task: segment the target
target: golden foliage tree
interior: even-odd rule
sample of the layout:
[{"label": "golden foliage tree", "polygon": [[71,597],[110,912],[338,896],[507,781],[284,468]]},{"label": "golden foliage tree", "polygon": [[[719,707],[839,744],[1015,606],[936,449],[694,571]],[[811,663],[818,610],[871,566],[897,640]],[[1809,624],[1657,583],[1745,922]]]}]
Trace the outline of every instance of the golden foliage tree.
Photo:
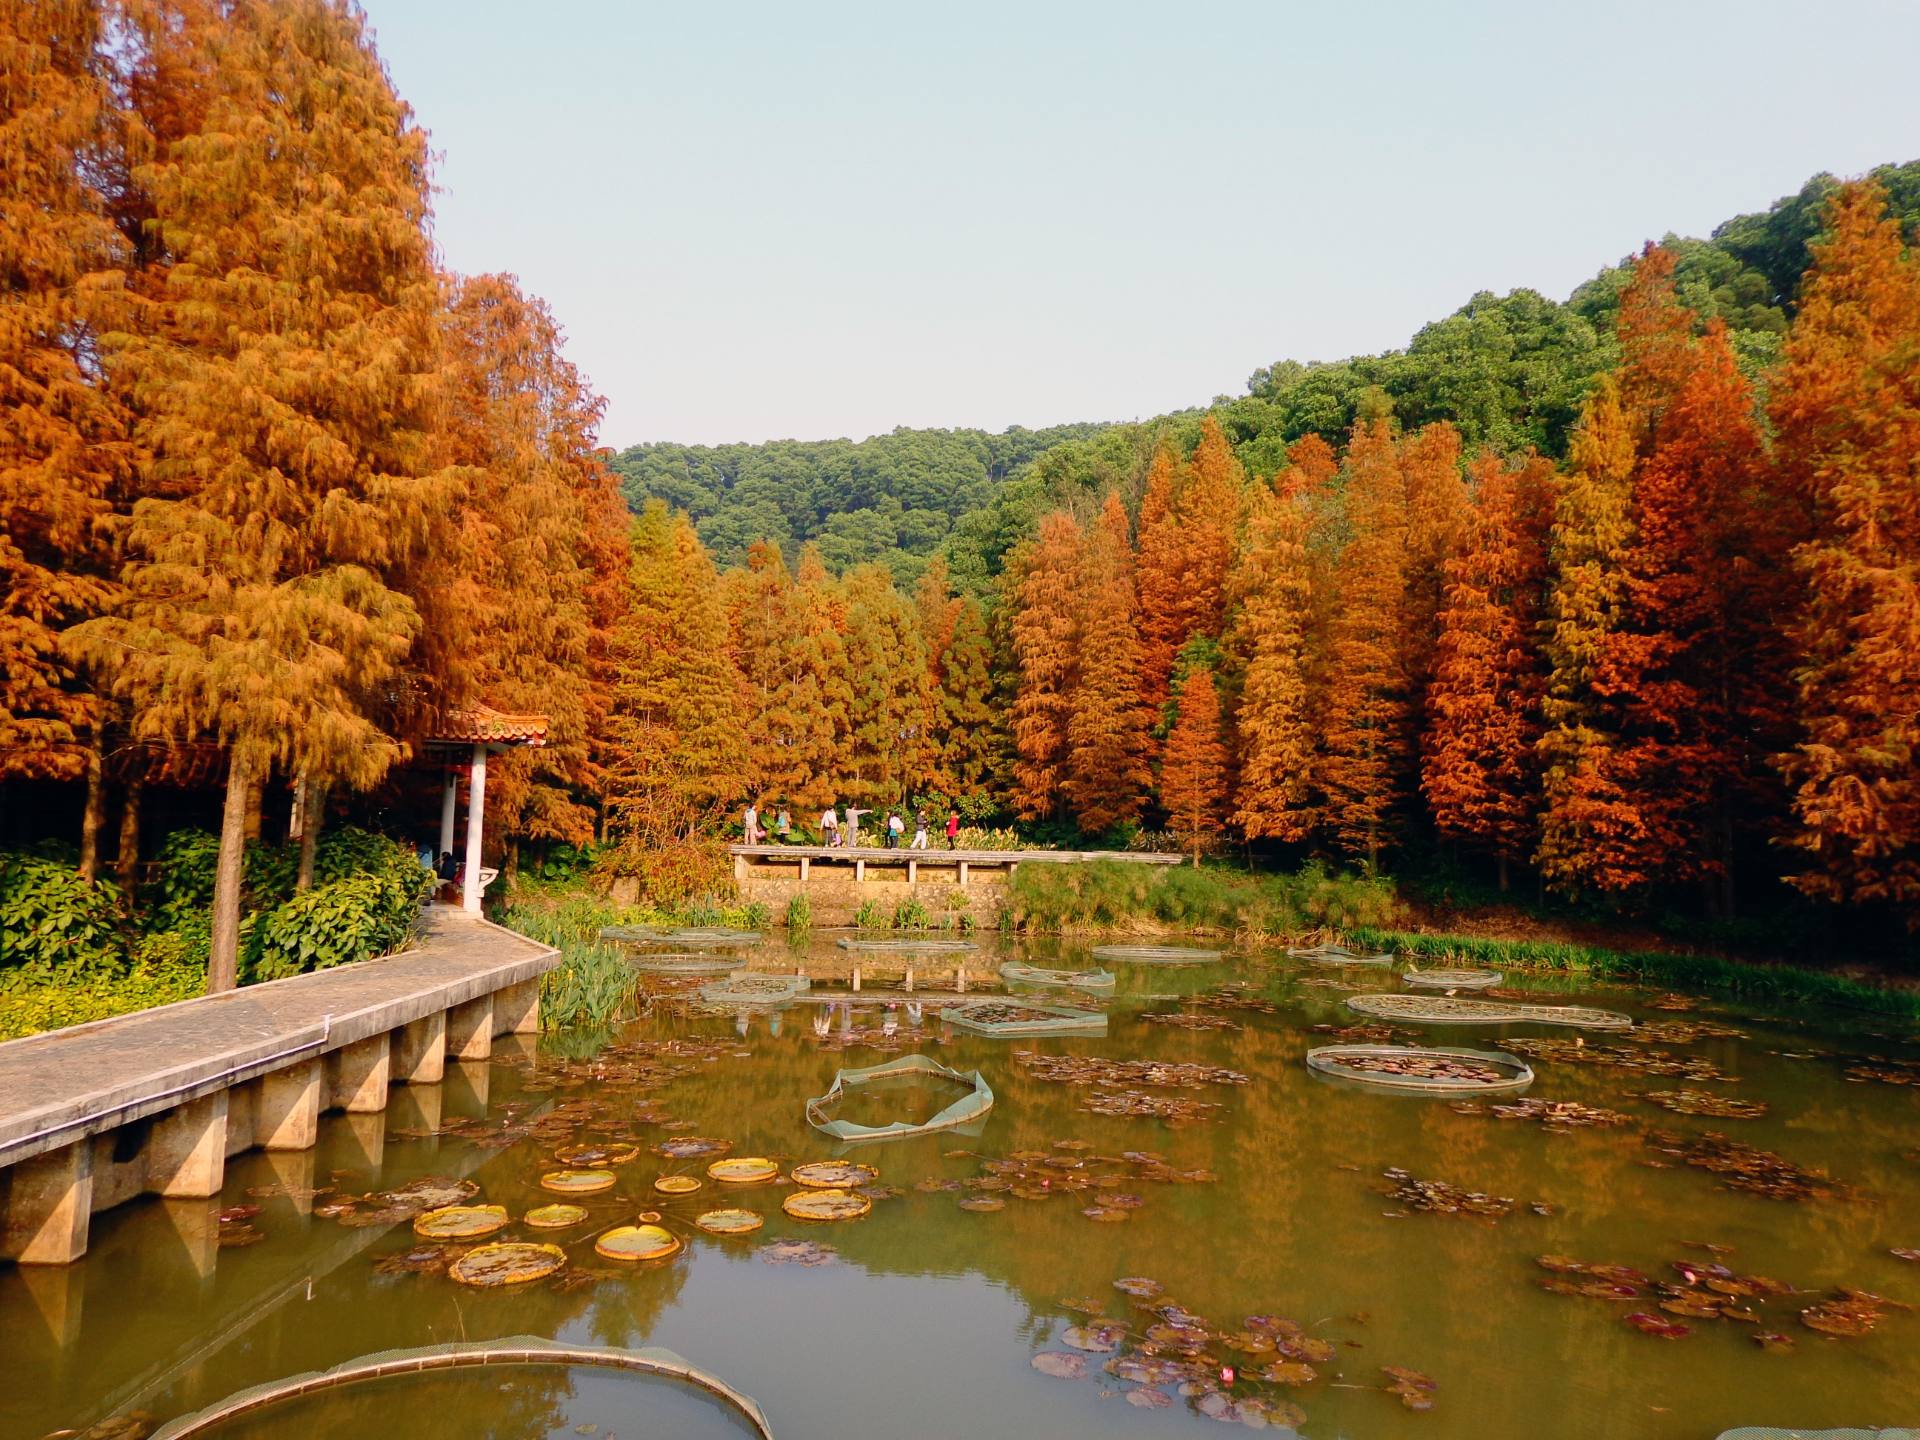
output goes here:
[{"label": "golden foliage tree", "polygon": [[96,350],[105,326],[126,323],[116,296],[128,257],[99,193],[85,178],[100,151],[112,149],[120,127],[100,55],[103,16],[97,0],[49,0],[10,7],[0,25],[0,277],[7,299],[0,307],[0,777],[78,778],[85,770],[99,716],[97,700],[58,643],[62,630],[115,604],[113,565],[101,524],[126,486],[132,458],[125,412],[97,376]]},{"label": "golden foliage tree", "polygon": [[1160,778],[1160,794],[1171,831],[1190,849],[1196,865],[1209,842],[1223,832],[1228,804],[1228,754],[1221,732],[1221,711],[1213,671],[1202,666],[1190,670],[1176,696],[1176,718],[1166,744]]},{"label": "golden foliage tree", "polygon": [[1394,828],[1396,807],[1404,794],[1411,753],[1401,624],[1407,607],[1407,491],[1390,420],[1356,421],[1346,453],[1346,501],[1351,537],[1338,560],[1336,609],[1331,622],[1320,781],[1324,796],[1324,818],[1340,848],[1377,866],[1379,848]]},{"label": "golden foliage tree", "polygon": [[1570,445],[1568,476],[1559,496],[1550,542],[1551,577],[1543,646],[1549,669],[1539,750],[1543,767],[1543,809],[1537,863],[1548,883],[1572,892],[1597,887],[1614,862],[1619,847],[1636,837],[1638,821],[1630,799],[1606,770],[1604,752],[1613,741],[1592,691],[1604,664],[1607,640],[1617,626],[1626,588],[1625,560],[1632,541],[1630,486],[1636,457],[1631,429],[1613,379],[1603,376],[1587,399]]},{"label": "golden foliage tree", "polygon": [[1068,774],[1073,698],[1079,672],[1081,606],[1076,591],[1084,537],[1080,526],[1068,512],[1054,511],[1041,520],[1036,541],[1015,559],[1013,586],[1012,647],[1019,681],[1012,716],[1014,803],[1020,817],[1033,820],[1054,817],[1063,802]]},{"label": "golden foliage tree", "polygon": [[1873,184],[1853,184],[1834,195],[1788,343],[1784,371],[1773,390],[1772,411],[1787,481],[1811,515],[1811,534],[1794,556],[1809,598],[1793,634],[1800,654],[1796,677],[1802,736],[1783,762],[1799,832],[1793,838],[1810,862],[1796,881],[1807,892],[1836,900],[1888,902],[1913,909],[1920,896],[1920,611],[1920,263],[1886,212],[1885,194]]},{"label": "golden foliage tree", "polygon": [[1305,496],[1291,491],[1281,496],[1259,486],[1249,492],[1247,521],[1227,587],[1231,617],[1227,647],[1242,667],[1241,695],[1233,724],[1240,748],[1234,822],[1249,839],[1270,837],[1295,843],[1308,837],[1315,823],[1313,796],[1315,729],[1308,680],[1308,634],[1312,609]]},{"label": "golden foliage tree", "polygon": [[1149,716],[1140,699],[1140,652],[1128,516],[1117,492],[1109,491],[1101,512],[1085,538],[1076,585],[1081,609],[1077,632],[1081,659],[1067,723],[1067,760],[1063,789],[1082,830],[1097,834],[1139,817],[1152,776],[1147,756]]},{"label": "golden foliage tree", "polygon": [[885,806],[903,803],[932,779],[937,752],[936,707],[915,609],[896,587],[891,574],[883,565],[865,565],[850,570],[844,580],[847,608],[845,635],[846,672],[851,691],[851,767],[848,773],[854,796]]},{"label": "golden foliage tree", "polygon": [[162,740],[217,738],[230,757],[208,985],[219,990],[235,983],[241,845],[249,792],[271,766],[364,787],[378,779],[403,751],[382,721],[392,695],[405,691],[420,618],[411,598],[389,585],[433,542],[456,481],[437,471],[438,286],[427,232],[426,139],[392,91],[357,14],[323,0],[238,5],[194,39],[211,58],[201,125],[136,170],[168,262],[149,326],[114,345],[111,365],[142,408],[135,439],[152,454],[151,495],[135,504],[127,531],[126,610],[69,631],[75,650],[132,709],[137,731]]},{"label": "golden foliage tree", "polygon": [[717,574],[688,517],[655,499],[648,504],[631,530],[631,604],[614,637],[615,679],[609,725],[615,763],[608,776],[609,813],[614,827],[643,874],[650,857],[672,845],[687,842],[748,790],[746,734],[739,719],[748,706],[748,686],[734,660],[733,634]]},{"label": "golden foliage tree", "polygon": [[1536,841],[1540,775],[1538,749],[1546,669],[1537,639],[1546,598],[1546,555],[1557,481],[1552,464],[1531,453],[1511,466],[1487,451],[1472,462],[1473,504],[1444,567],[1445,589],[1423,741],[1422,787],[1439,834],[1491,852],[1498,862],[1500,889],[1508,888],[1511,865],[1528,859]]},{"label": "golden foliage tree", "polygon": [[1185,549],[1174,505],[1179,469],[1172,450],[1164,441],[1156,450],[1150,464],[1138,517],[1136,586],[1139,614],[1141,699],[1151,715],[1157,716],[1167,700],[1175,653],[1186,638],[1181,594],[1184,581]]},{"label": "golden foliage tree", "polygon": [[994,702],[993,654],[987,618],[981,603],[970,596],[958,602],[944,657],[940,701],[940,734],[943,776],[957,795],[979,795],[985,791],[1004,743],[1000,708]]}]

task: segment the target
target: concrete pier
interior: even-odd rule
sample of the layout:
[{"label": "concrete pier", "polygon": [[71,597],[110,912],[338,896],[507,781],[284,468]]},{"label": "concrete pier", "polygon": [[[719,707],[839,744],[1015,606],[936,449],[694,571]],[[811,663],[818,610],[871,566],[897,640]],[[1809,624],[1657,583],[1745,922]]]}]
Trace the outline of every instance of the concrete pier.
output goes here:
[{"label": "concrete pier", "polygon": [[558,963],[558,952],[480,919],[438,907],[428,913],[419,945],[402,954],[188,1001],[0,1044],[0,1260],[29,1265],[68,1263],[85,1255],[91,1215],[146,1193],[189,1202],[219,1194],[228,1157],[253,1148],[295,1154],[313,1150],[325,1110],[359,1116],[383,1113],[394,1085],[436,1086],[446,1078],[449,1059],[458,1062],[464,1089],[485,1088],[484,1069],[496,1036],[526,1034],[539,1029],[539,976]]}]

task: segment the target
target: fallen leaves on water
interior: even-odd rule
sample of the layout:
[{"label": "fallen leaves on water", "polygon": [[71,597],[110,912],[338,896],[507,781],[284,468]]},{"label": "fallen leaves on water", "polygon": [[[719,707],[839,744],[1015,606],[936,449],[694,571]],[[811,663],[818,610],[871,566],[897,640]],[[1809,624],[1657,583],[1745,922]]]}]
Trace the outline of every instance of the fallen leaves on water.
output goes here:
[{"label": "fallen leaves on water", "polygon": [[1646,1312],[1632,1312],[1623,1317],[1624,1323],[1644,1334],[1664,1339],[1680,1339],[1692,1333],[1691,1328],[1685,1324],[1667,1321],[1656,1315]]},{"label": "fallen leaves on water", "polygon": [[685,1159],[724,1155],[733,1148],[733,1141],[711,1137],[691,1136],[677,1136],[661,1141],[653,1147],[656,1154],[672,1159]]},{"label": "fallen leaves on water", "polygon": [[1907,1310],[1911,1307],[1870,1292],[1844,1287],[1834,1296],[1800,1311],[1800,1323],[1805,1327],[1830,1336],[1852,1338],[1867,1334],[1876,1328],[1888,1309]]},{"label": "fallen leaves on water", "polygon": [[820,1242],[785,1239],[761,1246],[758,1252],[761,1261],[771,1264],[794,1264],[811,1267],[837,1263],[839,1256],[834,1246]]},{"label": "fallen leaves on water", "polygon": [[1680,1045],[1691,1044],[1706,1039],[1744,1039],[1746,1032],[1718,1022],[1706,1020],[1684,1021],[1646,1021],[1638,1024],[1628,1038],[1635,1042],[1662,1045]]},{"label": "fallen leaves on water", "polygon": [[1032,1356],[1031,1363],[1034,1369],[1045,1375],[1056,1378],[1076,1380],[1086,1378],[1087,1361],[1084,1355],[1065,1351],[1043,1351]]},{"label": "fallen leaves on water", "polygon": [[1135,1387],[1124,1392],[1127,1402],[1135,1407],[1161,1409],[1170,1408],[1173,1402],[1171,1397],[1162,1390],[1148,1387]]},{"label": "fallen leaves on water", "polygon": [[1225,1015],[1219,1014],[1184,1010],[1180,1011],[1146,1013],[1139,1016],[1143,1022],[1195,1031],[1241,1032],[1245,1027]]},{"label": "fallen leaves on water", "polygon": [[1895,1059],[1878,1055],[1870,1055],[1847,1065],[1843,1072],[1845,1080],[1858,1083],[1872,1082],[1901,1086],[1920,1086],[1920,1061]]},{"label": "fallen leaves on water", "polygon": [[1468,1114],[1487,1113],[1504,1120],[1519,1120],[1537,1123],[1552,1132],[1565,1132],[1577,1129],[1608,1128],[1633,1124],[1632,1118],[1620,1112],[1570,1101],[1552,1101],[1529,1097],[1502,1103],[1463,1102],[1449,1107],[1457,1113]]},{"label": "fallen leaves on water", "polygon": [[1651,1075],[1697,1081],[1731,1081],[1738,1078],[1727,1075],[1711,1062],[1697,1057],[1681,1056],[1657,1049],[1583,1044],[1573,1038],[1520,1038],[1501,1041],[1503,1048],[1535,1060],[1628,1069]]},{"label": "fallen leaves on water", "polygon": [[1676,1114],[1714,1118],[1754,1119],[1764,1117],[1770,1108],[1763,1102],[1749,1101],[1688,1089],[1641,1093],[1638,1097]]},{"label": "fallen leaves on water", "polygon": [[1208,1085],[1241,1085],[1250,1083],[1250,1076],[1227,1068],[1194,1063],[1115,1059],[1093,1055],[1013,1050],[1014,1063],[1038,1080],[1080,1086],[1142,1086],[1174,1088],[1198,1088]]},{"label": "fallen leaves on water", "polygon": [[1795,1342],[1790,1336],[1776,1332],[1761,1332],[1753,1335],[1752,1339],[1762,1349],[1770,1353],[1791,1353],[1795,1348]]},{"label": "fallen leaves on water", "polygon": [[961,1210],[976,1213],[987,1213],[1000,1211],[1006,1209],[1006,1201],[996,1195],[972,1196],[961,1200],[957,1205]]},{"label": "fallen leaves on water", "polygon": [[1074,1350],[1094,1354],[1110,1354],[1118,1349],[1127,1332],[1125,1325],[1113,1321],[1095,1324],[1069,1326],[1062,1332],[1061,1342]]},{"label": "fallen leaves on water", "polygon": [[1341,1070],[1421,1079],[1471,1082],[1479,1084],[1504,1084],[1514,1078],[1515,1070],[1472,1059],[1429,1051],[1408,1050],[1405,1054],[1369,1053],[1339,1054],[1337,1064]]},{"label": "fallen leaves on water", "polygon": [[1652,1131],[1646,1138],[1646,1144],[1660,1153],[1718,1176],[1726,1187],[1772,1199],[1798,1201],[1853,1198],[1858,1192],[1829,1176],[1824,1170],[1802,1167],[1773,1152],[1746,1145],[1714,1130],[1691,1136],[1669,1131]]},{"label": "fallen leaves on water", "polygon": [[1390,1393],[1396,1395],[1407,1409],[1425,1411],[1431,1409],[1433,1404],[1432,1396],[1438,1387],[1433,1379],[1421,1372],[1397,1366],[1381,1366],[1381,1370],[1394,1382],[1388,1387]]},{"label": "fallen leaves on water", "polygon": [[1144,1277],[1122,1277],[1114,1282],[1114,1288],[1134,1299],[1151,1299],[1163,1293],[1163,1286],[1157,1281]]},{"label": "fallen leaves on water", "polygon": [[1107,1116],[1158,1119],[1172,1128],[1179,1128],[1210,1117],[1211,1113],[1223,1109],[1221,1105],[1192,1098],[1130,1090],[1096,1092],[1084,1100],[1079,1108],[1088,1112]]},{"label": "fallen leaves on water", "polygon": [[1895,1257],[1905,1261],[1920,1263],[1920,1249],[1912,1248],[1893,1248],[1888,1252]]},{"label": "fallen leaves on water", "polygon": [[1408,1208],[1426,1213],[1470,1215],[1494,1219],[1502,1218],[1513,1213],[1517,1203],[1512,1197],[1499,1197],[1472,1191],[1446,1181],[1417,1179],[1403,1169],[1393,1168],[1382,1173],[1387,1184],[1381,1187],[1382,1193]]}]

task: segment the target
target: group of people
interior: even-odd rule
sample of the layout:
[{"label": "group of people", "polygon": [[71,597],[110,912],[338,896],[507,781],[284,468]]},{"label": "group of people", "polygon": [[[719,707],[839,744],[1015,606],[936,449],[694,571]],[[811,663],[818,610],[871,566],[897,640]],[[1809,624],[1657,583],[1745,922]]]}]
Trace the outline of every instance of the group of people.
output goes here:
[{"label": "group of people", "polygon": [[[860,820],[878,812],[849,803],[843,811],[831,805],[820,814],[819,825],[822,845],[835,848],[854,848],[860,844]],[[791,843],[793,826],[789,809],[783,806],[779,808],[770,830],[763,825],[757,803],[749,802],[744,811],[744,839],[746,844]],[[908,825],[901,810],[889,810],[880,826],[885,847],[891,849],[900,848]],[[925,850],[929,848],[929,826],[926,811],[915,812],[912,838],[906,849]],[[957,809],[950,809],[944,826],[948,848],[956,850],[961,821]]]}]

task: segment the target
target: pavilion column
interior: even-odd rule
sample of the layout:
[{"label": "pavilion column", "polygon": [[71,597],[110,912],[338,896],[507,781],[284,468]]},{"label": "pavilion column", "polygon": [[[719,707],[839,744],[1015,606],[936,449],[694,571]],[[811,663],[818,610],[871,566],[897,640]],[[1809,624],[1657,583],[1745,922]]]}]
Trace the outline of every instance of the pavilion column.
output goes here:
[{"label": "pavilion column", "polygon": [[456,838],[457,782],[457,772],[450,764],[446,771],[440,825],[440,842],[434,858],[437,865],[441,855],[453,853]]},{"label": "pavilion column", "polygon": [[473,746],[469,792],[464,879],[463,908],[468,914],[480,915],[482,894],[480,878],[484,816],[487,747],[483,742]]}]

